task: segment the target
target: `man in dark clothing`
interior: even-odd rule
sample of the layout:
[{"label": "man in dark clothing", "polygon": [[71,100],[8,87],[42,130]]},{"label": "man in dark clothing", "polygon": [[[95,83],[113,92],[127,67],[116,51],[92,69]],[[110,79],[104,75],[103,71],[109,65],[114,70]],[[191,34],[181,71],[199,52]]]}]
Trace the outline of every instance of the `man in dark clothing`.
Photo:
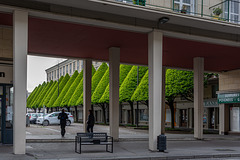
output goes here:
[{"label": "man in dark clothing", "polygon": [[90,133],[91,132],[92,133],[93,132],[93,128],[95,121],[94,114],[93,116],[93,111],[91,110],[89,110],[89,113],[87,123],[87,132]]},{"label": "man in dark clothing", "polygon": [[63,108],[61,113],[59,113],[58,119],[60,119],[61,130],[61,134],[63,138],[64,137],[66,130],[65,132],[66,122],[67,118],[68,120],[68,116],[65,112]]}]

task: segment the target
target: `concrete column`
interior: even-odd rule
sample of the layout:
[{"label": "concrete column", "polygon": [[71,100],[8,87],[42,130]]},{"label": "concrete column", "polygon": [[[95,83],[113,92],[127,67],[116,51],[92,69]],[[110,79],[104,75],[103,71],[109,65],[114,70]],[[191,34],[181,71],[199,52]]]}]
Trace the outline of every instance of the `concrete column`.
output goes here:
[{"label": "concrete column", "polygon": [[219,115],[218,108],[215,107],[214,110],[214,129],[219,129],[218,126],[218,119]]},{"label": "concrete column", "polygon": [[229,125],[229,106],[225,104],[219,104],[219,134],[222,135],[227,135],[230,128]]},{"label": "concrete column", "polygon": [[26,94],[25,94],[27,90],[27,63],[28,41],[28,12],[25,11],[15,10],[13,14],[13,59],[14,63],[13,68],[13,82],[14,92],[13,107],[14,111],[13,118],[13,150],[14,154],[25,154],[26,136]]},{"label": "concrete column", "polygon": [[163,52],[162,54],[163,47],[162,49],[163,39],[163,34],[157,30],[155,30],[148,34],[148,56],[149,78],[149,149],[153,151],[157,151],[157,136],[161,134],[162,132],[162,104],[163,106],[162,97],[163,97],[162,92],[163,91],[162,86],[162,81],[163,83],[162,77],[163,73],[162,62],[162,58]]},{"label": "concrete column", "polygon": [[193,108],[189,108],[188,111],[189,109],[188,115],[189,119],[187,120],[189,121],[188,126],[189,128],[193,128]]},{"label": "concrete column", "polygon": [[162,114],[162,119],[161,126],[162,124],[161,129],[162,127],[161,132],[161,134],[165,134],[165,115],[166,111],[165,104],[165,79],[166,75],[165,77],[166,73],[166,67],[162,67],[162,112],[161,110]]},{"label": "concrete column", "polygon": [[88,60],[83,60],[83,67],[84,65],[83,70],[83,128],[86,133],[87,129],[86,131],[87,128],[87,124],[86,123],[88,115],[88,110],[92,109],[91,108],[91,87],[92,71],[92,60],[86,59]]},{"label": "concrete column", "polygon": [[203,139],[203,109],[204,111],[203,105],[204,87],[204,58],[203,58],[198,57],[194,58],[194,138],[199,139]]},{"label": "concrete column", "polygon": [[111,47],[113,48],[109,48],[109,97],[110,121],[110,134],[116,142],[119,138],[119,74],[120,56],[120,48]]}]

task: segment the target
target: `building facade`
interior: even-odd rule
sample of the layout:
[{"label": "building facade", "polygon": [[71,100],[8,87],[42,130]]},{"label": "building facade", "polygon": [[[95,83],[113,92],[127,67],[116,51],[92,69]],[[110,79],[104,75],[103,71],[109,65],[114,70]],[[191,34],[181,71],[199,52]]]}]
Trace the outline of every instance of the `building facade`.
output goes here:
[{"label": "building facade", "polygon": [[[194,70],[194,78],[194,138],[203,139],[204,89],[203,80],[204,71],[217,72],[221,73],[220,77],[218,98],[219,106],[219,134],[225,134],[232,132],[239,132],[239,70],[240,66],[239,25],[239,0],[230,1],[216,0],[147,0],[143,7],[143,1],[137,5],[128,4],[127,1],[106,0],[84,1],[54,1],[40,0],[36,1],[0,1],[0,41],[1,69],[2,100],[1,107],[1,143],[13,143],[13,154],[26,154],[26,95],[27,69],[27,54],[56,57],[71,57],[84,59],[85,80],[84,88],[83,125],[86,129],[87,110],[91,108],[91,86],[91,72],[92,60],[109,61],[110,79],[110,96],[109,111],[110,135],[117,141],[119,137],[119,88],[118,84],[119,78],[119,63],[149,65],[149,143],[148,150],[157,151],[157,135],[164,134],[163,121],[164,97],[164,67]],[[11,95],[12,85],[14,89],[13,98]],[[7,77],[13,77],[12,80],[6,81]],[[58,73],[53,73],[52,79]],[[69,65],[67,72],[70,72]]]},{"label": "building facade", "polygon": [[[80,71],[83,70],[83,60],[78,60],[68,59],[64,61],[49,68],[45,70],[46,72],[47,78],[47,82],[51,81],[51,80],[55,81],[62,76],[66,76],[64,75],[69,74],[70,76],[77,70],[78,72],[82,72]],[[92,63],[96,70],[101,64],[101,62],[93,61],[93,63]]]}]

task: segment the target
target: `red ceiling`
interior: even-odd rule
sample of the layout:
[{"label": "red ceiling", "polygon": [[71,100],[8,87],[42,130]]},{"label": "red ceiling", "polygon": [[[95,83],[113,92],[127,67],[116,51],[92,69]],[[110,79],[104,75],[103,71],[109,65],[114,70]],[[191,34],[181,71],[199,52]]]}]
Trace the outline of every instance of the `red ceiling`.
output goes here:
[{"label": "red ceiling", "polygon": [[[90,26],[62,22],[30,17],[29,20],[29,44],[28,49],[29,53],[44,55],[69,57],[88,58],[103,60],[108,60],[108,47],[120,47],[121,51],[121,63],[127,63],[142,64],[147,65],[148,61],[148,34],[123,31]],[[193,65],[193,57],[204,57],[205,63],[205,70],[214,71],[220,71],[236,69],[240,69],[240,48],[206,43],[167,37],[164,37],[163,48],[163,63],[165,66],[191,69]],[[0,24],[12,26],[12,16],[8,14],[0,14]]]}]

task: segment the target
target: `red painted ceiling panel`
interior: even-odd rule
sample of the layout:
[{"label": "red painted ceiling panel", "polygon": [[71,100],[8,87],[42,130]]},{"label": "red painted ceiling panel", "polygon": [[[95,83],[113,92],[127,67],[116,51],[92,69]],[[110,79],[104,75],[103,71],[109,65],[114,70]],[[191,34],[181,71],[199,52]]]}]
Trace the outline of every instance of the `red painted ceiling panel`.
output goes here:
[{"label": "red painted ceiling panel", "polygon": [[[28,49],[29,53],[38,54],[45,56],[49,56],[85,58],[89,58],[103,60],[108,60],[108,47],[120,47],[121,51],[121,63],[129,63],[147,65],[148,63],[148,36],[147,34],[124,31],[117,30],[70,23],[30,17],[29,20],[29,42]],[[214,71],[223,71],[227,70],[240,69],[240,48],[194,41],[167,37],[163,37],[163,65],[170,67],[193,69],[193,57],[204,57],[205,65],[205,70]],[[0,13],[0,25],[7,25],[12,26],[12,15]]]}]

